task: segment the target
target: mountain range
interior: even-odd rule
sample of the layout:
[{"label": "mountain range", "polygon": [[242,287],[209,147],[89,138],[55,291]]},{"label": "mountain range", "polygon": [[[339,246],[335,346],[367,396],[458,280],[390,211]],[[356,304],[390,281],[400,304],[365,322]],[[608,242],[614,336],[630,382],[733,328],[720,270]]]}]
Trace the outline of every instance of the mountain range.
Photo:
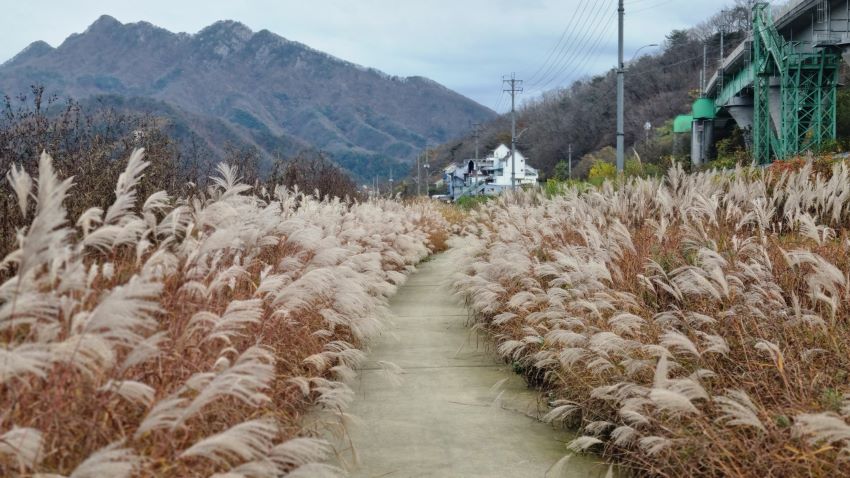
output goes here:
[{"label": "mountain range", "polygon": [[387,172],[375,170],[390,167],[396,162],[409,163],[428,143],[440,144],[466,133],[473,122],[485,122],[497,116],[493,111],[425,77],[395,77],[351,63],[264,30],[254,32],[242,23],[221,20],[194,34],[174,33],[146,22],[124,24],[109,16],[102,16],[82,33],[72,35],[56,48],[38,40],[0,66],[0,94],[14,96],[28,91],[32,84],[43,85],[47,93],[162,115],[203,139],[217,155],[226,145],[236,142],[256,147],[266,158],[291,155],[306,147],[324,151],[359,179]]}]

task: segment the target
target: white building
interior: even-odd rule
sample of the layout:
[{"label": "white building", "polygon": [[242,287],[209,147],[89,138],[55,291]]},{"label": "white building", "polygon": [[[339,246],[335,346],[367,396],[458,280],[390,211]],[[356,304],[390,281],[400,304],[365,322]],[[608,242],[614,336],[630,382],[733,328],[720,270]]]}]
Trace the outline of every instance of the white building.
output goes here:
[{"label": "white building", "polygon": [[464,195],[494,195],[511,188],[513,181],[518,186],[536,185],[539,177],[537,170],[528,165],[526,159],[520,152],[516,151],[513,163],[517,172],[512,176],[512,166],[511,149],[502,143],[486,158],[479,160],[467,160],[463,166],[451,165],[445,169],[445,180],[449,187],[449,195],[455,200]]},{"label": "white building", "polygon": [[[483,161],[481,165],[483,170],[492,172],[494,180],[492,183],[498,186],[505,186],[510,187],[512,184],[512,170],[511,149],[502,143],[494,151],[490,156]],[[517,185],[536,184],[538,179],[538,175],[537,170],[531,167],[526,164],[526,159],[517,149],[513,163],[516,168],[515,180]]]}]

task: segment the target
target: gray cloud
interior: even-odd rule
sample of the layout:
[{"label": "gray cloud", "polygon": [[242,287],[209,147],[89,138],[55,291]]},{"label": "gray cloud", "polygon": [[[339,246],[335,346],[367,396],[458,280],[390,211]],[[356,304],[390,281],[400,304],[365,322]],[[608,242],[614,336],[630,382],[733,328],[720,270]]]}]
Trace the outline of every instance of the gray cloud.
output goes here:
[{"label": "gray cloud", "polygon": [[[0,20],[0,62],[9,59],[31,42],[41,39],[56,47],[70,34],[82,31],[101,14],[110,14],[124,23],[145,20],[173,31],[195,32],[217,20],[230,19],[240,21],[255,30],[265,29],[347,60],[400,76],[427,76],[492,108],[496,106],[500,95],[502,75],[516,72],[518,78],[527,78],[537,72],[568,24],[576,25],[568,34],[562,63],[536,86],[557,87],[586,75],[601,72],[616,64],[616,0],[422,0],[414,2],[407,0],[240,0],[148,0],[144,2],[128,2],[93,0],[29,0],[4,6],[5,13]],[[732,0],[626,0],[627,17],[626,38],[628,56],[641,45],[662,42],[669,30],[694,26]],[[597,18],[590,14],[606,4],[610,7]],[[591,45],[591,56],[581,47],[583,38]]]}]

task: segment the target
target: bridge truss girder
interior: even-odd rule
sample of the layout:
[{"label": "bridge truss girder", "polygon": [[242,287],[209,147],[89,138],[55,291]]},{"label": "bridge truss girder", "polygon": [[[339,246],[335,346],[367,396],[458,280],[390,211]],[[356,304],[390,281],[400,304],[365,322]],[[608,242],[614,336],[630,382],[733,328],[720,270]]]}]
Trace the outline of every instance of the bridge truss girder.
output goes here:
[{"label": "bridge truss girder", "polygon": [[[798,53],[795,46],[785,41],[774,27],[767,3],[759,3],[754,8],[752,65],[755,109],[753,130],[754,162],[761,164],[769,163],[775,158],[783,159],[810,150],[817,149],[836,137],[836,104],[839,69],[842,59],[838,53],[824,49],[813,53]],[[770,99],[771,77],[779,77],[780,99],[780,125],[773,126],[770,111]]]},{"label": "bridge truss girder", "polygon": [[788,75],[783,75],[782,96],[783,126],[783,136],[786,141],[784,148],[785,156],[817,148],[836,137],[836,103],[838,66],[830,64],[830,59],[824,50],[818,59],[813,58],[788,67]]}]

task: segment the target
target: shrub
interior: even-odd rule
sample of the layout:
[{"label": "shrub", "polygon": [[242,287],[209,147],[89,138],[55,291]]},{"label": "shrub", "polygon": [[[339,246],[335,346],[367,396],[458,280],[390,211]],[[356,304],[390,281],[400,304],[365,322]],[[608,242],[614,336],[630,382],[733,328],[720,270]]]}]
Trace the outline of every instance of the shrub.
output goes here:
[{"label": "shrub", "polygon": [[570,167],[567,161],[562,160],[555,165],[553,177],[556,180],[561,181],[565,181],[570,179]]},{"label": "shrub", "polygon": [[266,182],[272,186],[278,184],[291,188],[298,188],[309,193],[315,193],[321,198],[332,197],[357,199],[361,194],[353,180],[334,164],[322,153],[305,151],[291,159],[278,161],[274,165],[273,170]]},{"label": "shrub", "polygon": [[467,210],[473,209],[483,204],[485,204],[492,199],[492,196],[480,195],[478,196],[463,196],[459,198],[456,202],[457,206],[462,209]]},{"label": "shrub", "polygon": [[588,175],[588,180],[594,184],[601,184],[602,182],[616,178],[617,174],[616,165],[602,161],[596,161],[591,168]]},{"label": "shrub", "polygon": [[[31,97],[22,96],[16,99],[5,97],[3,107],[4,113],[0,118],[0,173],[4,177],[14,165],[19,165],[32,176],[36,173],[41,151],[52,151],[54,168],[65,176],[74,178],[75,192],[66,199],[65,206],[73,218],[92,207],[106,208],[114,199],[114,185],[127,163],[127,159],[134,148],[146,147],[148,167],[137,188],[140,194],[146,197],[156,191],[163,190],[172,195],[184,192],[184,185],[191,179],[188,172],[178,164],[179,151],[176,144],[162,128],[162,122],[151,116],[126,114],[110,109],[86,111],[72,99],[61,105],[55,97],[46,97],[43,87],[33,87]],[[13,191],[3,180],[0,189],[0,256],[4,256],[14,247],[15,231],[27,224],[14,199]]]}]

